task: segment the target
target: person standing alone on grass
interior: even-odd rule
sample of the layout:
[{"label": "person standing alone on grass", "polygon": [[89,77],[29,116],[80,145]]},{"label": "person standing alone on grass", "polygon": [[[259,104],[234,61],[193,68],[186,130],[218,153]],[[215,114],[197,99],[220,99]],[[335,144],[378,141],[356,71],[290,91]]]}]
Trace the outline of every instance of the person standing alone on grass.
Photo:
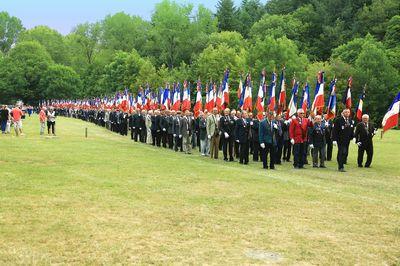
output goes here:
[{"label": "person standing alone on grass", "polygon": [[48,133],[50,136],[50,127],[52,131],[52,133],[55,137],[55,121],[56,117],[55,112],[53,107],[50,107],[47,113],[47,123]]},{"label": "person standing alone on grass", "polygon": [[19,106],[18,105],[14,105],[16,106],[12,109],[11,114],[12,120],[14,125],[14,129],[16,134],[16,136],[23,135],[22,128],[22,120],[23,113]]},{"label": "person standing alone on grass", "polygon": [[9,119],[9,111],[6,105],[3,105],[1,110],[0,111],[0,121],[2,134],[5,134],[6,132],[7,123]]},{"label": "person standing alone on grass", "polygon": [[46,122],[46,107],[42,107],[40,112],[39,113],[40,129],[40,135],[44,135],[45,126]]}]

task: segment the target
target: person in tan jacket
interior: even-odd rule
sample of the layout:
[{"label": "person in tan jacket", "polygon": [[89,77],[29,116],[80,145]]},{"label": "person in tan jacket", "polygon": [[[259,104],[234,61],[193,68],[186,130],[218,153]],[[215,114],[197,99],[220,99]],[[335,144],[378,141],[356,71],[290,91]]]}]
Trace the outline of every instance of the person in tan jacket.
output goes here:
[{"label": "person in tan jacket", "polygon": [[213,110],[212,114],[207,117],[207,132],[208,138],[210,141],[210,158],[213,158],[218,159],[219,147],[219,143],[220,139],[218,123],[218,118],[217,116],[218,112],[217,108],[213,108]]}]

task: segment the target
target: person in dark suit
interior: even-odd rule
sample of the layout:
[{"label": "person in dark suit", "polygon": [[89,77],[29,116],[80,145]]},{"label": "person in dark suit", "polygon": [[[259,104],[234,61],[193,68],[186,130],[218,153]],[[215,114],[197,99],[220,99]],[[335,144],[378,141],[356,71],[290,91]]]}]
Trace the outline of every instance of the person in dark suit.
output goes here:
[{"label": "person in dark suit", "polygon": [[220,124],[221,135],[222,145],[224,160],[228,162],[228,154],[229,156],[229,161],[234,161],[233,154],[233,145],[234,141],[233,136],[233,132],[235,127],[235,123],[234,119],[230,116],[230,110],[231,109],[227,108],[224,111],[224,116],[221,117],[219,122]]},{"label": "person in dark suit", "polygon": [[168,137],[168,112],[170,111],[162,111],[161,114],[161,135],[162,145],[165,149],[167,147]]},{"label": "person in dark suit", "polygon": [[208,154],[208,146],[207,144],[208,140],[207,135],[206,118],[206,114],[201,111],[200,112],[198,119],[199,130],[200,148],[200,152],[202,156],[207,156]]},{"label": "person in dark suit", "polygon": [[174,145],[174,149],[177,153],[178,149],[182,152],[183,152],[182,141],[182,122],[181,113],[179,110],[173,120],[173,129]]},{"label": "person in dark suit", "polygon": [[[289,134],[289,128],[291,119],[288,119],[287,121],[286,119],[282,125],[283,137],[283,161],[291,162],[290,161],[290,159],[292,151],[292,145],[290,141]],[[283,117],[286,117],[286,113],[287,112],[283,113]]]},{"label": "person in dark suit", "polygon": [[358,167],[363,167],[362,162],[363,164],[364,151],[367,155],[367,159],[365,165],[366,168],[370,167],[372,161],[373,155],[373,138],[377,130],[371,122],[369,122],[369,115],[365,114],[362,117],[362,121],[358,123],[356,127],[354,136],[355,138],[355,142],[358,146],[358,156],[357,160],[358,164]]},{"label": "person in dark suit", "polygon": [[250,126],[248,120],[247,122],[248,115],[246,111],[242,111],[242,118],[237,120],[235,132],[236,132],[235,137],[236,135],[236,142],[239,143],[239,151],[240,149],[239,162],[241,164],[248,164],[249,158],[249,142]]},{"label": "person in dark suit", "polygon": [[168,124],[167,131],[167,137],[168,145],[169,149],[173,149],[174,147],[173,127],[175,115],[177,115],[176,114],[174,110],[172,111],[168,111],[168,115],[167,120]]},{"label": "person in dark suit", "polygon": [[138,112],[137,121],[137,128],[136,128],[138,133],[139,141],[143,143],[145,142],[146,138],[146,126],[145,122],[146,112],[145,110],[140,111]]},{"label": "person in dark suit", "polygon": [[277,127],[277,128],[275,131],[276,146],[275,157],[275,164],[276,164],[280,165],[282,161],[282,154],[284,142],[284,136],[283,131],[284,125],[284,121],[281,116],[282,115],[277,115],[275,119],[275,123]]},{"label": "person in dark suit", "polygon": [[129,124],[131,131],[131,139],[136,141],[137,143],[137,130],[136,132],[137,118],[138,116],[136,110],[133,110],[133,111],[129,119]]},{"label": "person in dark suit", "polygon": [[349,145],[350,141],[354,138],[354,121],[350,117],[350,109],[344,109],[341,117],[337,118],[333,125],[332,134],[333,145],[337,145],[338,147],[337,159],[338,165],[338,170],[345,173],[344,166],[347,162],[348,153]]},{"label": "person in dark suit", "polygon": [[331,161],[332,157],[333,144],[332,137],[332,128],[333,124],[332,120],[326,121],[324,118],[323,122],[325,125],[325,133],[326,151],[326,159],[327,161]]},{"label": "person in dark suit", "polygon": [[276,136],[275,132],[278,128],[277,124],[273,119],[274,115],[271,111],[264,120],[262,120],[259,125],[259,141],[261,149],[262,159],[264,169],[268,169],[268,160],[267,158],[269,153],[269,159],[270,163],[269,165],[270,169],[275,169],[275,154],[276,140],[275,136]]},{"label": "person in dark suit", "polygon": [[313,168],[317,168],[318,166],[318,157],[320,160],[319,168],[325,168],[325,143],[325,122],[322,122],[322,118],[320,115],[316,115],[314,119],[314,124],[310,131],[309,138],[310,147],[312,151]]},{"label": "person in dark suit", "polygon": [[259,161],[259,160],[261,156],[259,138],[259,126],[260,122],[257,117],[254,117],[250,122],[251,134],[251,138],[253,150],[252,156],[253,154],[253,161]]}]

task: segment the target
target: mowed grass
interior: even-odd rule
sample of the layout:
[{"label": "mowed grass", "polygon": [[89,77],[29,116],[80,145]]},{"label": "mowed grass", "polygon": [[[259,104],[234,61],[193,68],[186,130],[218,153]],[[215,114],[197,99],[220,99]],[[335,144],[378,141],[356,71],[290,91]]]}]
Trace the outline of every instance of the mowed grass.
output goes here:
[{"label": "mowed grass", "polygon": [[[34,116],[24,121],[25,137],[0,136],[0,264],[204,264],[225,265],[278,263],[282,264],[395,265],[400,263],[400,131],[389,131],[382,140],[377,135],[375,139],[375,155],[371,170],[356,168],[356,147],[352,143],[347,173],[337,173],[335,160],[327,163],[328,169],[294,170],[288,162],[274,171],[261,170],[261,163],[251,163],[247,166],[204,158],[197,154],[188,155],[133,142],[127,137],[123,137],[91,124],[73,119],[57,118],[57,138],[40,137],[38,118]],[[89,138],[84,138],[84,127],[88,128]]]}]

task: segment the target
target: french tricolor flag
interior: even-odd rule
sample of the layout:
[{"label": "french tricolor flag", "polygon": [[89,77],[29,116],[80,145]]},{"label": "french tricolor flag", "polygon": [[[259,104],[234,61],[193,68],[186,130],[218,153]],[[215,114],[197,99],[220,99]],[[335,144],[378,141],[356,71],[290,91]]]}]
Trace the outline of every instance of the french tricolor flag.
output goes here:
[{"label": "french tricolor flag", "polygon": [[343,98],[343,105],[344,103],[347,109],[351,109],[352,105],[351,93],[352,81],[352,77],[349,77],[348,82],[347,88],[346,89],[345,94]]},{"label": "french tricolor flag", "polygon": [[199,79],[197,82],[197,89],[196,100],[195,105],[193,110],[194,112],[194,117],[196,118],[198,117],[200,112],[202,109],[202,102],[201,87],[201,83]]},{"label": "french tricolor flag", "polygon": [[303,92],[301,108],[306,112],[310,106],[309,88],[309,87],[308,83],[306,83],[304,89],[303,87]]},{"label": "french tricolor flag", "polygon": [[230,71],[231,70],[227,69],[224,74],[223,85],[223,99],[222,103],[224,109],[225,108],[229,105],[230,100],[229,99],[229,75]]},{"label": "french tricolor flag", "polygon": [[190,92],[190,86],[188,86],[188,84],[186,80],[185,79],[184,84],[182,104],[182,111],[190,110],[191,109]]},{"label": "french tricolor flag", "polygon": [[395,98],[393,102],[389,108],[387,113],[385,115],[382,122],[383,132],[387,131],[388,130],[391,128],[396,127],[398,124],[398,120],[400,108],[400,91]]},{"label": "french tricolor flag", "polygon": [[326,120],[328,120],[333,119],[336,115],[336,82],[337,82],[336,78],[331,82],[330,87],[330,94],[327,105],[327,109]]},{"label": "french tricolor flag", "polygon": [[271,112],[275,111],[276,103],[275,95],[276,85],[277,76],[275,72],[273,72],[272,77],[272,78],[269,90],[269,94],[270,96],[268,104],[268,108]]},{"label": "french tricolor flag", "polygon": [[356,116],[357,120],[361,121],[363,113],[363,103],[365,96],[365,91],[366,87],[365,86],[362,94],[361,94],[359,98],[359,102],[357,106],[356,112]]},{"label": "french tricolor flag", "polygon": [[291,95],[291,99],[289,103],[286,115],[286,119],[287,119],[291,118],[295,113],[296,115],[297,109],[297,101],[298,87],[299,83],[294,79],[293,80],[293,86]]},{"label": "french tricolor flag", "polygon": [[317,77],[316,89],[315,90],[314,99],[311,110],[315,113],[322,113],[322,112],[324,105],[324,73],[323,71],[319,71]]}]

